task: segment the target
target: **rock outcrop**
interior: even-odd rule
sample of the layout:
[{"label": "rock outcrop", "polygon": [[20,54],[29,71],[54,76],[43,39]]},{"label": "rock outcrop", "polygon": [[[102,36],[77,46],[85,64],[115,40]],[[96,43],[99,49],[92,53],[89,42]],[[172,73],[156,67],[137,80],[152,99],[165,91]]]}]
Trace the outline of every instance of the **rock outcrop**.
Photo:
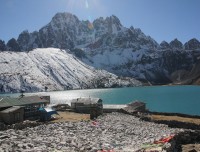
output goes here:
[{"label": "rock outcrop", "polygon": [[194,38],[190,40],[184,44],[185,48],[185,49],[189,50],[193,50],[200,49],[200,42],[196,39]]}]

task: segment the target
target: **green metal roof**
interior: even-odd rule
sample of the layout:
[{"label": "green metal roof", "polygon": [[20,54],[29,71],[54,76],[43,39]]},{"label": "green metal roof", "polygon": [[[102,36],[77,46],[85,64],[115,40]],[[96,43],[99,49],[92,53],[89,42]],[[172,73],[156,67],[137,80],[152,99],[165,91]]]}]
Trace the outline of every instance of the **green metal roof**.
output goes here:
[{"label": "green metal roof", "polygon": [[2,97],[4,96],[0,97],[0,108],[14,106],[22,106],[32,104],[37,104],[50,103],[50,96],[27,96],[15,98],[7,97]]}]

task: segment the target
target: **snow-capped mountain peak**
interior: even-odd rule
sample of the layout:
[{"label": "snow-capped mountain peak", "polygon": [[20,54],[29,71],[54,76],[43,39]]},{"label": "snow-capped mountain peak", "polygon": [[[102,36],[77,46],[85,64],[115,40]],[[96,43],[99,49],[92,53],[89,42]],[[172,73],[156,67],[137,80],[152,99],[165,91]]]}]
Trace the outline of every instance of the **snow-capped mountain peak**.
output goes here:
[{"label": "snow-capped mountain peak", "polygon": [[[47,25],[43,27],[37,32],[37,31],[30,33],[27,31],[22,32],[19,36],[17,40],[11,39],[6,47],[13,51],[20,51],[29,51],[36,48],[46,48],[50,47],[63,49],[67,50],[68,48],[71,54],[73,54],[87,64],[94,67],[107,70],[120,76],[127,76],[136,78],[145,81],[150,81],[151,83],[162,84],[170,83],[172,81],[171,76],[174,72],[182,70],[189,71],[199,60],[200,42],[196,39],[192,39],[183,45],[178,39],[175,39],[169,43],[163,41],[160,45],[152,38],[144,34],[141,29],[132,27],[128,28],[123,26],[119,19],[114,15],[105,18],[101,17],[91,22],[87,20],[85,21],[80,21],[75,15],[68,13],[57,13]],[[2,41],[0,41],[0,49],[6,50]]]}]

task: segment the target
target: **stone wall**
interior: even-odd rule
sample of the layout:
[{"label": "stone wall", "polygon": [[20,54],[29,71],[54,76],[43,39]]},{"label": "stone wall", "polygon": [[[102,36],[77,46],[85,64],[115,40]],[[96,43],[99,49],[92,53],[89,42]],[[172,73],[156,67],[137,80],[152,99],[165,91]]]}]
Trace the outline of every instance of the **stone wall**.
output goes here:
[{"label": "stone wall", "polygon": [[[174,150],[178,151],[176,152],[181,152],[182,150],[182,145],[193,144],[199,144],[200,142],[200,131],[193,131],[189,130],[187,131],[181,132],[174,136],[174,141],[173,139],[174,146]],[[194,152],[195,150],[197,151],[199,151],[194,148]]]},{"label": "stone wall", "polygon": [[[10,125],[5,125],[4,123],[0,122],[0,131],[1,131],[9,129],[14,129],[19,130],[29,127],[29,128],[37,126],[44,124],[44,122],[29,121],[28,120],[23,122]],[[51,122],[46,122],[49,123]]]}]

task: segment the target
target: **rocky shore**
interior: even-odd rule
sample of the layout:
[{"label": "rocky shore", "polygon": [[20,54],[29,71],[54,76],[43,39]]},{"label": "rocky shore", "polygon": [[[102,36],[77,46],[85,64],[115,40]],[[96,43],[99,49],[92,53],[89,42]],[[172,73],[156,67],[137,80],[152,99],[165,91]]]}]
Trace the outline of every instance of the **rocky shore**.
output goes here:
[{"label": "rocky shore", "polygon": [[65,122],[59,123],[45,124],[30,128],[29,127],[21,130],[17,130],[11,129],[0,132],[0,151],[24,151],[31,152],[38,151],[36,152],[59,151],[71,152],[76,151],[78,152],[83,151],[93,151],[95,152],[102,149],[106,150],[123,151],[136,151],[141,148],[142,144],[152,142],[161,138],[161,137],[177,133],[181,131],[180,129],[176,129],[167,127],[166,125],[143,121],[133,116],[120,113],[111,113],[99,117],[96,121]]}]

